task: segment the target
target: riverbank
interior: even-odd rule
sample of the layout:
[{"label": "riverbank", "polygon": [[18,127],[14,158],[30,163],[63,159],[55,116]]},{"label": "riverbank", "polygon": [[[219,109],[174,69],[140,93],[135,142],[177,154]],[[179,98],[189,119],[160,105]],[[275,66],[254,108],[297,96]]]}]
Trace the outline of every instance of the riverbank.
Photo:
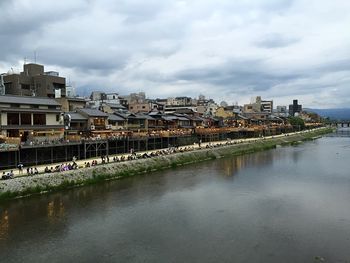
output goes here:
[{"label": "riverbank", "polygon": [[310,131],[306,131],[263,138],[254,138],[242,140],[219,142],[212,143],[211,145],[203,144],[201,148],[197,148],[190,151],[183,150],[172,154],[164,155],[143,159],[139,159],[122,162],[112,162],[97,166],[62,172],[41,174],[30,176],[20,177],[10,180],[0,181],[0,200],[27,196],[35,194],[61,190],[79,186],[88,185],[102,181],[122,178],[139,174],[147,174],[153,171],[170,168],[193,163],[235,155],[245,154],[263,150],[275,148],[278,145],[286,145],[316,138],[324,134],[332,132],[332,128],[319,128]]}]

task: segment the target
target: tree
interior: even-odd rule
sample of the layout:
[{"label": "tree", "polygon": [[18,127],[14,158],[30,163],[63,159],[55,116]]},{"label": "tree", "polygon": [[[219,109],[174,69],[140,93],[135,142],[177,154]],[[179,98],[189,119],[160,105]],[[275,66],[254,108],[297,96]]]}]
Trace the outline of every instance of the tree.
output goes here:
[{"label": "tree", "polygon": [[305,127],[305,125],[304,120],[299,117],[289,117],[289,119],[288,119],[290,124],[294,127],[301,129],[304,129]]}]

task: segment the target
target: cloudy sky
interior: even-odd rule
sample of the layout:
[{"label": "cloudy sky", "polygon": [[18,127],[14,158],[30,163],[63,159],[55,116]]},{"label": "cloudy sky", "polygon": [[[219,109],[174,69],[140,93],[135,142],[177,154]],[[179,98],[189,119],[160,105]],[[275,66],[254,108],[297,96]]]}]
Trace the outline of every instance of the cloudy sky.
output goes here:
[{"label": "cloudy sky", "polygon": [[265,99],[273,99],[275,105],[287,105],[296,97],[304,106],[318,108],[350,107],[350,0],[172,0],[0,0],[0,72],[6,72],[10,69],[21,71],[25,56],[27,62],[33,62],[35,51],[37,63],[44,64],[46,70],[55,70],[76,86],[79,95],[89,95],[93,89],[124,94],[143,91],[151,98],[177,96],[188,96],[197,97],[200,93],[219,102],[224,100],[230,103],[248,103],[253,96],[261,95]]}]

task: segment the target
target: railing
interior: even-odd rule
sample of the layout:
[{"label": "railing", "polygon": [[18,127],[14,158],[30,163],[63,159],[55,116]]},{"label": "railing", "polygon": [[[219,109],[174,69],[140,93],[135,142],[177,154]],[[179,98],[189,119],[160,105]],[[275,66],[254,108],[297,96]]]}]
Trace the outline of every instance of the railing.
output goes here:
[{"label": "railing", "polygon": [[[192,135],[206,136],[212,134],[222,134],[236,132],[246,132],[263,134],[276,133],[278,129],[288,131],[294,128],[290,125],[275,125],[252,125],[240,127],[231,127],[209,128],[198,127],[193,129],[172,129],[166,130],[142,131],[138,132],[132,131],[122,131],[109,134],[95,134],[95,136],[88,137],[84,137],[80,135],[68,135],[63,139],[46,138],[45,140],[38,140],[32,139],[31,141],[21,142],[21,137],[4,137],[2,140],[6,142],[1,145],[1,151],[18,150],[18,146],[29,147],[35,147],[65,144],[63,145],[94,141],[109,140],[124,140],[128,138],[140,138],[144,139],[148,138],[175,137],[184,137]],[[307,123],[305,128],[319,127],[323,124],[320,123]]]}]

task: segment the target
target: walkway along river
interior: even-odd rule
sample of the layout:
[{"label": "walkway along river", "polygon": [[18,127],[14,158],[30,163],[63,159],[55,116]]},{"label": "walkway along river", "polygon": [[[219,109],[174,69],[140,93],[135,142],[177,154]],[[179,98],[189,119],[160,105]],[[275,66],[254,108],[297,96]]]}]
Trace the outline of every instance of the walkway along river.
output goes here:
[{"label": "walkway along river", "polygon": [[44,174],[17,178],[13,180],[2,180],[0,183],[0,199],[4,199],[25,196],[37,193],[41,193],[49,191],[65,189],[71,187],[89,184],[104,180],[107,180],[130,176],[143,173],[149,173],[153,171],[186,164],[219,158],[226,156],[242,154],[276,147],[276,145],[287,144],[312,138],[321,134],[328,133],[332,130],[328,128],[319,128],[314,130],[289,134],[266,138],[252,139],[247,140],[243,143],[236,144],[233,142],[219,143],[220,147],[198,149],[194,151],[186,152],[188,151],[163,156],[159,156],[151,158],[134,160],[127,162],[110,163],[98,166],[63,172]]}]

